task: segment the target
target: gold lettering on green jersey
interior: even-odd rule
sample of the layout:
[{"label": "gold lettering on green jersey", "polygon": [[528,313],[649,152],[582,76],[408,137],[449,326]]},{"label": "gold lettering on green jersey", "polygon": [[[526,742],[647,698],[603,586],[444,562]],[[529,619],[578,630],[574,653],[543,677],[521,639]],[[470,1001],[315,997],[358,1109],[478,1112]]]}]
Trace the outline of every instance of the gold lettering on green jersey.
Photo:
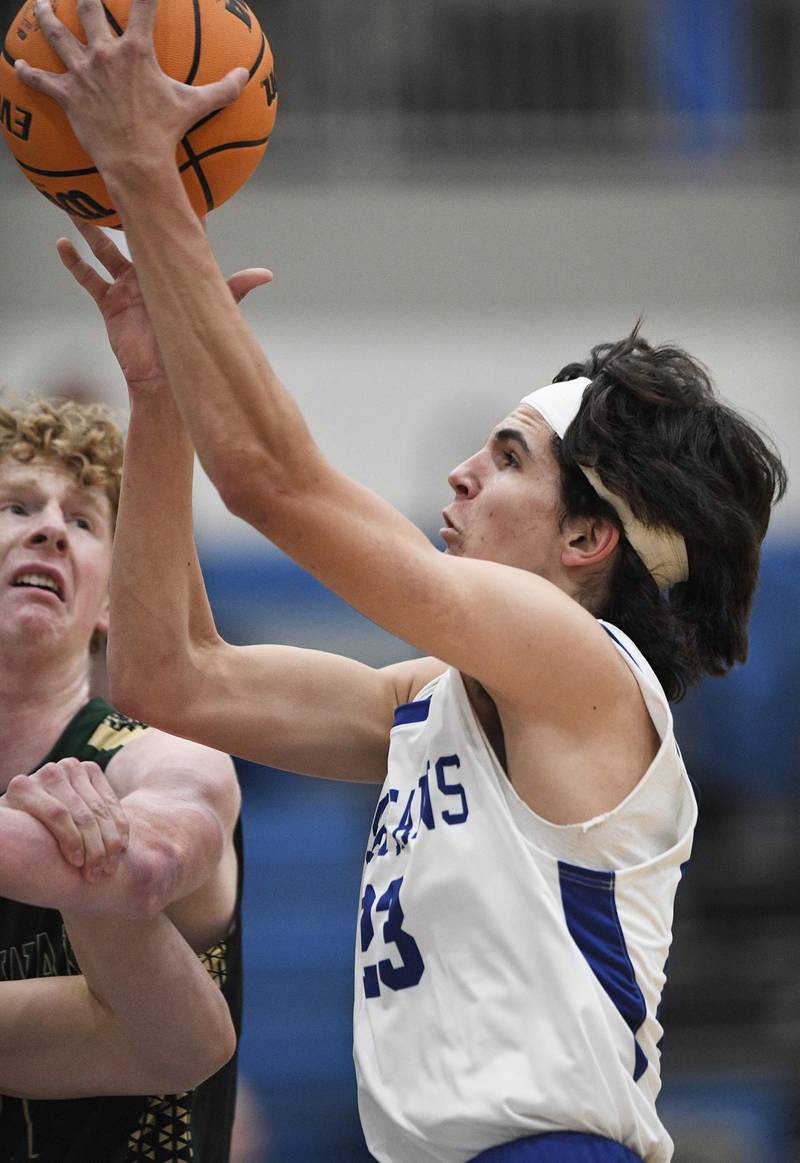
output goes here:
[{"label": "gold lettering on green jersey", "polygon": [[97,727],[87,742],[89,746],[101,751],[112,750],[125,745],[135,738],[139,737],[150,729],[147,725],[118,714],[113,714],[106,717]]}]

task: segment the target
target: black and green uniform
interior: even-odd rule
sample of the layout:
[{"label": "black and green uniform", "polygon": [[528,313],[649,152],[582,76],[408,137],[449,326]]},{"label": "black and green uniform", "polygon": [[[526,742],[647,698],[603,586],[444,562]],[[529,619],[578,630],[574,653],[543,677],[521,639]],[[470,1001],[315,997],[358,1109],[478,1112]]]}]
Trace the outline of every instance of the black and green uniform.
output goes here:
[{"label": "black and green uniform", "polygon": [[[102,1097],[64,1100],[23,1100],[0,1095],[0,1163],[126,1163],[145,1160],[154,1163],[222,1163],[228,1159],[235,1100],[236,1058],[197,1088],[182,1095]],[[59,911],[30,906],[0,897],[0,981],[76,974],[80,971]],[[35,766],[69,757],[95,761],[103,769],[120,748],[150,728],[119,713],[98,697],[85,705],[72,719],[47,756]],[[241,921],[242,861],[241,823],[237,822],[234,838],[239,867],[235,913],[229,937],[200,956],[225,996],[238,1034],[240,1027],[242,1000]]]}]

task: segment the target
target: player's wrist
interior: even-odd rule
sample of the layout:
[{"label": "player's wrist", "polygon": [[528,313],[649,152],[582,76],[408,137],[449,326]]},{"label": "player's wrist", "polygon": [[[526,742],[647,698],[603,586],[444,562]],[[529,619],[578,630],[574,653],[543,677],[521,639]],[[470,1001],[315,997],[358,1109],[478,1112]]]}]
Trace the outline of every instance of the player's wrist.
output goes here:
[{"label": "player's wrist", "polygon": [[[144,378],[136,378],[126,375],[125,379],[130,403],[132,409],[143,402],[153,402],[159,405],[165,400],[172,400],[168,380],[164,372],[157,375]],[[165,409],[159,406],[159,414]]]},{"label": "player's wrist", "polygon": [[166,141],[158,148],[150,146],[146,152],[134,148],[127,152],[114,148],[97,159],[97,165],[105,181],[109,193],[117,203],[124,202],[130,204],[139,198],[143,201],[161,188],[172,189],[181,185],[175,157],[175,147]]}]

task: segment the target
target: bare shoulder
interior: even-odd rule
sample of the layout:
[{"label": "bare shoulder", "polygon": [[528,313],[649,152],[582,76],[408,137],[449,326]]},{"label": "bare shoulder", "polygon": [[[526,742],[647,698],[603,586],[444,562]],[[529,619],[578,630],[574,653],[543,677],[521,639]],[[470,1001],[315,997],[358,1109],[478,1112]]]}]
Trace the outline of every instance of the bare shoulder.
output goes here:
[{"label": "bare shoulder", "polygon": [[660,740],[641,687],[634,673],[635,659],[628,660],[601,623],[575,605],[582,616],[568,626],[561,655],[553,654],[550,672],[537,691],[535,711],[527,700],[499,697],[495,700],[502,727],[509,775],[519,795],[540,816],[559,826],[583,822],[615,809],[636,786],[656,756]]},{"label": "bare shoulder", "polygon": [[458,667],[480,681],[499,706],[514,706],[519,711],[546,717],[559,716],[566,708],[597,690],[608,689],[608,695],[635,690],[626,665],[602,624],[574,598],[541,576],[480,562],[476,577],[492,583],[492,600],[470,609],[462,638],[481,642],[483,647],[475,670]]},{"label": "bare shoulder", "polygon": [[447,664],[433,657],[425,657],[403,661],[383,668],[383,675],[392,683],[395,705],[401,705],[414,700],[422,689],[447,669]]}]

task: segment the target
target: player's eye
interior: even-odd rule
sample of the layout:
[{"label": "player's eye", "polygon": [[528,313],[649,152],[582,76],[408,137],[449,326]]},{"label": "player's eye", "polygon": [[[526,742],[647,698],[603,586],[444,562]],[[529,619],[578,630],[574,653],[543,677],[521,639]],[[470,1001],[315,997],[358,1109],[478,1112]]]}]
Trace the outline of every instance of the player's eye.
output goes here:
[{"label": "player's eye", "polygon": [[15,515],[26,516],[27,512],[25,506],[17,502],[12,502],[6,506],[8,511]]},{"label": "player's eye", "polygon": [[91,522],[86,518],[82,516],[76,516],[70,519],[79,528],[84,530],[91,531]]},{"label": "player's eye", "polygon": [[507,467],[513,466],[514,467],[519,467],[520,462],[516,454],[511,449],[507,448],[502,451],[502,464]]}]

